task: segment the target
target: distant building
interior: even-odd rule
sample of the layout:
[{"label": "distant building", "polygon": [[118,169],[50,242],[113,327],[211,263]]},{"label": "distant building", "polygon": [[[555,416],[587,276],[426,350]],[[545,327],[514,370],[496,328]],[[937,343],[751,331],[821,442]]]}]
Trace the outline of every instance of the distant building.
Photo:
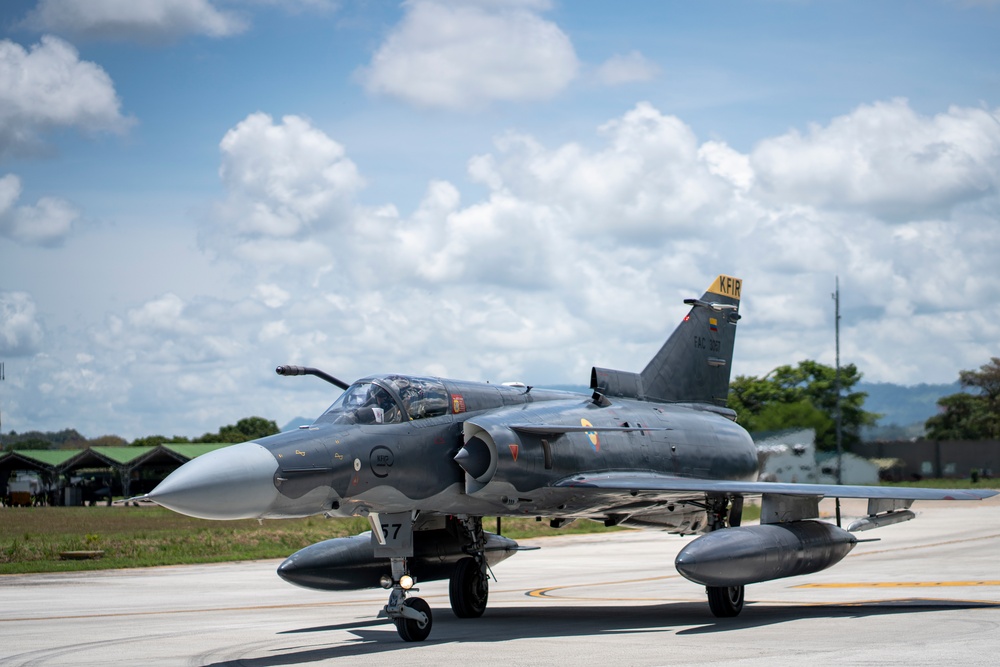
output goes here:
[{"label": "distant building", "polygon": [[[815,429],[789,429],[781,431],[751,434],[757,446],[760,471],[759,476],[760,481],[796,483],[813,483],[836,484],[838,459],[836,453],[824,452],[817,453],[815,445]],[[879,483],[879,465],[857,455],[845,452],[842,459],[843,463],[842,483],[847,484],[870,485]]]},{"label": "distant building", "polygon": [[851,449],[858,454],[875,459],[893,459],[899,462],[892,478],[900,480],[915,480],[923,478],[964,478],[989,479],[1000,474],[1000,440],[960,441],[938,441],[918,439],[905,441],[883,441],[856,443]]},{"label": "distant building", "polygon": [[12,492],[24,493],[19,486],[12,490],[10,486],[26,475],[36,476],[42,485],[42,492],[32,491],[30,495],[33,503],[60,505],[92,504],[99,499],[108,499],[113,495],[133,496],[148,492],[170,473],[184,463],[198,456],[230,445],[226,443],[165,443],[155,447],[114,447],[94,446],[78,450],[18,450],[0,453],[0,503],[13,504]]},{"label": "distant building", "polygon": [[752,434],[758,451],[759,473],[759,481],[798,483],[816,483],[818,479],[815,451],[815,429],[790,429],[781,431]]}]

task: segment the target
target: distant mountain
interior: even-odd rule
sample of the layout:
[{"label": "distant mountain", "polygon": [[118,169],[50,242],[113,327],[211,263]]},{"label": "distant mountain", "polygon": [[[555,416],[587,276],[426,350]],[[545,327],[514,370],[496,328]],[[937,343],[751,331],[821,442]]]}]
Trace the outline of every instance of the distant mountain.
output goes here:
[{"label": "distant mountain", "polygon": [[937,400],[944,396],[960,392],[962,388],[957,381],[951,384],[920,384],[912,386],[906,386],[887,383],[858,383],[857,390],[868,393],[864,406],[865,410],[881,414],[878,424],[882,426],[897,425],[901,426],[924,422],[937,413]]}]

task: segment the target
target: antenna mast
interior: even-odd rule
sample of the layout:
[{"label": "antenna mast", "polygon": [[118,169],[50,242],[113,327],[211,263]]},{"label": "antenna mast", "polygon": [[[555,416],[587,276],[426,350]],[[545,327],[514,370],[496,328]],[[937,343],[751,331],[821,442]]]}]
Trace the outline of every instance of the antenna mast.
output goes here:
[{"label": "antenna mast", "polygon": [[835,291],[832,296],[835,302],[835,349],[836,351],[835,372],[836,409],[835,413],[836,441],[838,462],[837,467],[837,484],[843,484],[842,469],[843,454],[842,445],[842,425],[841,402],[840,359],[839,331],[840,315],[840,311],[839,276],[836,276]]}]

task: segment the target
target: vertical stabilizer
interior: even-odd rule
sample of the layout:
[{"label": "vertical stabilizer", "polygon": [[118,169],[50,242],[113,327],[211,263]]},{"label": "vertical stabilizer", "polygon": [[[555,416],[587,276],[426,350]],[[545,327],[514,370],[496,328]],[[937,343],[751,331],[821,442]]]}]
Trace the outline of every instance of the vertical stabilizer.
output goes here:
[{"label": "vertical stabilizer", "polygon": [[700,299],[686,299],[685,303],[693,307],[653,359],[641,373],[641,382],[645,400],[665,402],[699,402],[725,406],[727,399],[737,323],[740,317],[738,313],[742,284],[740,279],[720,274]]}]

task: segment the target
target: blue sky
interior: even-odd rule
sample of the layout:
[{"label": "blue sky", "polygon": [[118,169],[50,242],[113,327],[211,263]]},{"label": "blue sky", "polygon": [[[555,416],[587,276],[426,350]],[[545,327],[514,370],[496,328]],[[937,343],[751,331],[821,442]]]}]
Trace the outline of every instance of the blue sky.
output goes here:
[{"label": "blue sky", "polygon": [[75,427],[90,436],[197,435],[254,413],[280,422],[321,411],[336,396],[318,381],[277,378],[272,369],[280,363],[311,364],[348,379],[386,370],[537,384],[585,384],[591,364],[639,370],[683,313],[682,298],[701,293],[718,272],[741,276],[747,284],[734,372],[758,374],[808,357],[833,362],[831,290],[840,275],[843,313],[842,357],[875,382],[947,382],[996,356],[1000,330],[1000,44],[1000,3],[941,0],[922,2],[551,2],[547,0],[378,2],[157,0],[6,1],[0,7],[0,354],[8,372],[0,393],[3,431]]}]

